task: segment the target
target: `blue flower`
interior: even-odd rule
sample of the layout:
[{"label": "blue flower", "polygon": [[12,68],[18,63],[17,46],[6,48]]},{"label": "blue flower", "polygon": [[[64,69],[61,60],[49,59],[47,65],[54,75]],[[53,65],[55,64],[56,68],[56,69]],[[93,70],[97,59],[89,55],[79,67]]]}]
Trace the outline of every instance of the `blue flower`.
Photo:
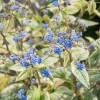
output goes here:
[{"label": "blue flower", "polygon": [[14,62],[18,60],[18,56],[14,54],[12,54],[11,56],[10,54],[10,58],[9,56],[10,60],[12,60]]},{"label": "blue flower", "polygon": [[42,23],[42,27],[44,28],[48,28],[48,24],[46,23]]},{"label": "blue flower", "polygon": [[38,62],[37,60],[38,64],[40,64],[42,63],[42,60],[39,56],[38,58]]},{"label": "blue flower", "polygon": [[49,77],[50,75],[50,73],[48,69],[44,69],[39,72],[41,73],[43,77]]},{"label": "blue flower", "polygon": [[63,35],[63,32],[58,32],[58,35],[59,37]]},{"label": "blue flower", "polygon": [[0,23],[0,31],[2,31],[5,27],[3,23]]},{"label": "blue flower", "polygon": [[52,1],[52,5],[56,7],[60,6],[59,5],[58,1],[54,1],[53,3]]},{"label": "blue flower", "polygon": [[62,37],[58,37],[57,39],[57,43],[62,44],[64,39]]},{"label": "blue flower", "polygon": [[27,100],[27,97],[23,94],[25,94],[25,90],[24,89],[20,89],[17,94],[16,96],[20,99],[23,100]]},{"label": "blue flower", "polygon": [[10,9],[13,10],[18,11],[19,7],[20,6],[14,5],[12,5]]},{"label": "blue flower", "polygon": [[78,89],[80,89],[82,85],[80,82],[77,82],[76,87]]},{"label": "blue flower", "polygon": [[36,84],[36,79],[34,78],[31,79],[31,84],[34,84],[32,85]]},{"label": "blue flower", "polygon": [[50,33],[45,36],[45,41],[50,42],[54,41],[53,40],[53,34],[50,34]]},{"label": "blue flower", "polygon": [[16,42],[18,42],[22,39],[17,35],[13,37],[13,40]]},{"label": "blue flower", "polygon": [[58,47],[54,47],[54,53],[58,54],[59,56],[61,54],[62,50],[62,49]]},{"label": "blue flower", "polygon": [[74,41],[78,41],[79,39],[79,38],[75,31],[73,31],[72,34],[71,39]]},{"label": "blue flower", "polygon": [[69,39],[65,39],[63,43],[63,46],[66,48],[72,48],[72,41]]},{"label": "blue flower", "polygon": [[27,97],[24,95],[22,95],[21,100],[27,100]]},{"label": "blue flower", "polygon": [[41,64],[42,63],[42,59],[38,56],[37,55],[33,55],[31,58],[31,62],[33,65],[37,64]]},{"label": "blue flower", "polygon": [[74,31],[72,31],[72,34],[71,39],[74,41],[79,41],[79,40],[82,36],[82,32],[79,33],[81,34],[78,34]]},{"label": "blue flower", "polygon": [[24,57],[28,58],[32,56],[33,54],[33,50],[35,49],[31,48],[25,53]]},{"label": "blue flower", "polygon": [[23,12],[23,9],[20,7],[17,12],[20,14],[24,13]]},{"label": "blue flower", "polygon": [[80,32],[79,37],[82,37],[83,34],[84,33]]},{"label": "blue flower", "polygon": [[19,33],[19,37],[24,38],[27,34],[27,33],[23,31]]},{"label": "blue flower", "polygon": [[68,32],[63,32],[64,35],[68,35]]},{"label": "blue flower", "polygon": [[25,58],[22,58],[19,63],[20,63],[21,66],[26,68],[30,65],[29,61]]},{"label": "blue flower", "polygon": [[78,61],[76,62],[75,63],[77,67],[77,69],[81,70],[85,68],[85,64],[83,64]]},{"label": "blue flower", "polygon": [[88,49],[94,49],[94,45],[92,44],[91,43],[88,47]]}]

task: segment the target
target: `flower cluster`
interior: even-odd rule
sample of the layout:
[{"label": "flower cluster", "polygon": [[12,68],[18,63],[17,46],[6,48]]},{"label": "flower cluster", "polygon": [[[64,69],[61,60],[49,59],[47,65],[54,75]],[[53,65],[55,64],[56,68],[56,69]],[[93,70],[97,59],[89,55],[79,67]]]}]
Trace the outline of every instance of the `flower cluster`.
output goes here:
[{"label": "flower cluster", "polygon": [[74,41],[79,41],[80,37],[82,36],[82,32],[79,33],[81,34],[77,34],[74,29],[72,32],[71,40],[72,39]]},{"label": "flower cluster", "polygon": [[42,61],[41,57],[40,57],[32,52],[35,50],[32,48],[30,48],[20,60],[19,59],[17,55],[13,54],[9,57],[11,61],[12,59],[13,62],[18,61],[19,61],[19,62],[22,67],[28,68],[28,66],[32,65],[41,64],[42,62]]},{"label": "flower cluster", "polygon": [[23,100],[27,100],[27,97],[25,95],[25,90],[24,89],[20,89],[17,94],[16,96],[20,99]]},{"label": "flower cluster", "polygon": [[42,61],[41,57],[37,56],[39,55],[33,54],[33,48],[30,48],[25,54],[23,58],[20,60],[20,64],[24,67],[26,67],[26,68],[31,65],[41,64],[42,62]]},{"label": "flower cluster", "polygon": [[23,31],[19,33],[13,37],[13,40],[16,42],[18,42],[22,39],[27,36],[27,33]]},{"label": "flower cluster", "polygon": [[[49,42],[49,43],[54,41],[55,43],[55,39],[58,46],[59,44],[60,46],[65,48],[66,49],[71,49],[75,41],[79,41],[82,35],[82,32],[79,33],[81,34],[78,34],[74,31],[72,31],[70,38],[68,32],[59,32],[56,34],[52,33],[54,32],[49,32],[46,34],[44,40],[45,38],[45,41]],[[54,47],[54,52],[57,54],[61,54],[62,51],[61,48],[56,47],[55,49]],[[55,37],[54,38],[54,36],[55,36]]]}]

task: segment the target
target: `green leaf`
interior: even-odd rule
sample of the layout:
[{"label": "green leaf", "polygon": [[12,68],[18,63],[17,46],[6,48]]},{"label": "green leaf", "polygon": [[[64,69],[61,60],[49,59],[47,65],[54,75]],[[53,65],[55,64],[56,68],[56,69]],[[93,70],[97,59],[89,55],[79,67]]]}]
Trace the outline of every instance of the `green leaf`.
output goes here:
[{"label": "green leaf", "polygon": [[17,72],[21,72],[25,70],[26,69],[19,64],[14,64],[14,65],[9,68],[9,69]]},{"label": "green leaf", "polygon": [[67,69],[62,67],[63,68],[52,69],[53,71],[52,72],[54,77],[64,79],[68,79],[69,78],[71,74]]},{"label": "green leaf", "polygon": [[65,51],[63,55],[64,59],[63,66],[66,67],[69,61],[70,60],[69,55],[67,51]]},{"label": "green leaf", "polygon": [[83,60],[86,60],[87,59],[89,55],[89,51],[84,48],[78,47],[73,47],[71,50],[72,56],[74,60],[81,60],[79,61]]},{"label": "green leaf", "polygon": [[88,4],[88,9],[89,15],[93,14],[96,9],[96,4],[94,0],[91,0]]},{"label": "green leaf", "polygon": [[44,59],[43,64],[50,65],[51,65],[55,64],[58,60],[58,58],[56,57],[46,57],[48,58]]},{"label": "green leaf", "polygon": [[77,67],[74,63],[73,61],[71,64],[71,69],[74,76],[87,88],[90,88],[89,77],[87,72],[86,69],[82,69],[82,70],[77,69]]},{"label": "green leaf", "polygon": [[41,100],[50,100],[50,96],[49,92],[44,91],[43,95],[41,96]]},{"label": "green leaf", "polygon": [[84,96],[84,100],[94,100],[93,97],[94,97],[93,93],[88,91],[89,92],[85,92]]},{"label": "green leaf", "polygon": [[73,92],[66,87],[64,86],[60,86],[62,87],[57,88],[54,92],[50,94],[51,100],[71,100],[73,93]]},{"label": "green leaf", "polygon": [[99,67],[100,67],[100,51],[95,51],[90,55],[89,60],[91,67],[96,67],[94,68]]},{"label": "green leaf", "polygon": [[35,86],[31,86],[29,90],[27,92],[27,99],[30,100],[40,100],[41,95],[41,91],[39,87],[38,88]]},{"label": "green leaf", "polygon": [[[83,25],[87,27],[97,25],[100,23],[89,20],[81,19],[82,18],[78,19],[78,22]],[[75,21],[77,18],[73,16],[69,15],[68,16],[68,17],[71,21],[71,23],[75,22]]]},{"label": "green leaf", "polygon": [[78,12],[80,10],[73,5],[66,7],[63,11],[64,14],[74,14]]},{"label": "green leaf", "polygon": [[28,69],[23,71],[16,77],[16,81],[24,80],[32,76],[33,75],[33,71],[32,68],[30,68]]}]

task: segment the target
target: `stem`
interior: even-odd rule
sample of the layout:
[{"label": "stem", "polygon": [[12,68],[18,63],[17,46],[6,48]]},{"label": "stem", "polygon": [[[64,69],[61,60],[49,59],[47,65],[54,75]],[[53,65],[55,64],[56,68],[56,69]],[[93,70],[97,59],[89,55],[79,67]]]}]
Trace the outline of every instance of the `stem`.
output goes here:
[{"label": "stem", "polygon": [[8,46],[8,40],[7,42],[6,38],[2,32],[0,33],[3,38],[4,42],[6,46],[6,48],[9,54],[11,54],[11,53]]},{"label": "stem", "polygon": [[[83,100],[83,98],[79,91],[78,90],[76,86],[77,82],[76,78],[73,74],[73,84],[74,92],[76,95],[78,99],[79,100]],[[71,52],[70,51],[66,49],[69,54],[70,60],[70,65],[71,67],[71,63],[73,59],[72,58]]]},{"label": "stem", "polygon": [[63,65],[63,60],[59,54],[59,60],[62,67]]},{"label": "stem", "polygon": [[[41,82],[39,74],[37,70],[35,70],[36,75],[38,80],[38,86],[40,87],[41,86]],[[34,68],[33,64],[32,67],[33,68]]]},{"label": "stem", "polygon": [[41,83],[38,71],[36,69],[36,73],[38,81],[38,87],[39,85],[40,87]]},{"label": "stem", "polygon": [[79,100],[83,100],[83,97],[78,90],[76,86],[77,81],[75,76],[73,74],[73,80],[74,92],[76,95],[78,99]]}]

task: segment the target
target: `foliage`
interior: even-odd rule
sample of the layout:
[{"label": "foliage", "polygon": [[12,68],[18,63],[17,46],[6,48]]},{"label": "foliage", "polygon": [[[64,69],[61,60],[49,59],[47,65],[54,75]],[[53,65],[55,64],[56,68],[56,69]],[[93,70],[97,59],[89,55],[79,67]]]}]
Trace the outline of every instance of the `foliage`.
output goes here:
[{"label": "foliage", "polygon": [[[100,25],[99,20],[95,21],[95,16],[100,19],[100,7],[98,7],[97,1],[93,0],[88,1],[86,0],[28,0],[0,0],[0,59],[0,100],[99,100],[100,98],[99,93],[100,95],[100,37],[99,39],[100,33],[100,29],[95,30],[94,35],[98,36],[95,41],[87,31],[90,27],[90,31],[96,27]],[[89,18],[84,18],[85,14]]]}]

